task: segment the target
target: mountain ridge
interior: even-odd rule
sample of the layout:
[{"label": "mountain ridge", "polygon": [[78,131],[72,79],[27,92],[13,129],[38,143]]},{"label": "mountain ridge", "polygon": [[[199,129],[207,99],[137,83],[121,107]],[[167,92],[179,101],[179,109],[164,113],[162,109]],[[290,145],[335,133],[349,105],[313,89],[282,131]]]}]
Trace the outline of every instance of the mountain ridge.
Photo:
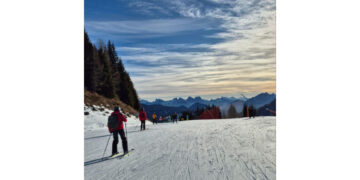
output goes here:
[{"label": "mountain ridge", "polygon": [[276,99],[276,93],[271,93],[264,92],[266,93],[261,93],[251,98],[246,99],[242,97],[241,98],[231,97],[222,97],[214,99],[207,100],[203,99],[199,96],[193,97],[189,97],[185,99],[181,98],[175,98],[166,101],[161,99],[156,99],[152,102],[145,100],[139,100],[145,109],[147,108],[151,111],[157,112],[161,112],[162,115],[165,112],[178,112],[188,110],[195,111],[197,107],[202,108],[208,105],[214,105],[219,107],[222,113],[227,113],[229,107],[232,103],[239,114],[242,110],[245,104],[249,105],[254,105],[255,108],[260,108]]}]

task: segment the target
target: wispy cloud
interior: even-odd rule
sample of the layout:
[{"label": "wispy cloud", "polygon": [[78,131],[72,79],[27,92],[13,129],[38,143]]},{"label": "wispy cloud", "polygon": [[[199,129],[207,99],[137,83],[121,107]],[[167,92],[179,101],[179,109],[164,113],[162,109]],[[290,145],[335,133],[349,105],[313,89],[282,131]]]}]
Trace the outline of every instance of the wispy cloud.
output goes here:
[{"label": "wispy cloud", "polygon": [[150,34],[157,35],[162,35],[166,36],[181,32],[188,31],[200,30],[205,29],[210,27],[210,23],[194,19],[186,18],[179,19],[158,19],[146,20],[124,21],[87,21],[85,27],[90,31],[114,34],[139,35],[146,35]]},{"label": "wispy cloud", "polygon": [[[95,33],[100,32],[111,34],[115,37],[125,38],[134,40],[138,38],[149,39],[145,42],[118,46],[117,50],[122,58],[127,69],[130,73],[141,98],[184,96],[245,93],[252,94],[259,92],[275,92],[275,80],[276,76],[275,55],[276,48],[275,37],[275,0],[206,0],[202,1],[176,0],[169,1],[165,0],[149,1],[134,1],[128,5],[135,8],[140,12],[151,17],[168,15],[169,18],[123,21],[92,21],[86,22],[86,28]],[[183,40],[180,34],[186,32],[190,32],[190,40],[185,43],[177,42]],[[169,39],[159,39],[159,37],[180,37],[171,44]],[[192,43],[191,38],[195,39],[203,37],[200,42]],[[203,33],[209,30],[215,30],[208,34]],[[174,18],[174,14],[179,15]]]}]

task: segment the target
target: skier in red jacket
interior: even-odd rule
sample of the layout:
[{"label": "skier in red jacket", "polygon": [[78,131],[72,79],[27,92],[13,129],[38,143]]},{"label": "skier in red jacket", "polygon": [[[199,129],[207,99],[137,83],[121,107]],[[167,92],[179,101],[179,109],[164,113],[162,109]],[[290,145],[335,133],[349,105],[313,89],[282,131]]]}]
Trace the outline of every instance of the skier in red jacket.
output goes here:
[{"label": "skier in red jacket", "polygon": [[144,109],[145,108],[141,108],[140,112],[139,113],[139,118],[141,122],[141,130],[145,130],[145,122],[147,118],[146,113]]},{"label": "skier in red jacket", "polygon": [[116,129],[112,129],[108,127],[110,133],[113,133],[113,138],[112,151],[112,155],[118,154],[117,145],[119,141],[118,137],[118,133],[120,136],[122,141],[122,145],[124,154],[127,154],[128,152],[128,148],[127,139],[124,132],[124,127],[123,122],[127,122],[127,121],[126,117],[122,114],[120,112],[118,107],[115,107],[114,110],[111,115],[115,114],[116,115],[118,116],[118,126]]}]

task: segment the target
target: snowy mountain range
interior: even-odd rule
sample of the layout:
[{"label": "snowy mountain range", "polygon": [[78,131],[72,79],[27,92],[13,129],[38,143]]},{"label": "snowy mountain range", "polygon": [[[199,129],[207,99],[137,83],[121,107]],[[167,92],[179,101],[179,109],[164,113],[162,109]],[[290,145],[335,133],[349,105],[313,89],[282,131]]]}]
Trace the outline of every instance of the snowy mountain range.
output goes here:
[{"label": "snowy mountain range", "polygon": [[243,97],[238,98],[234,97],[222,97],[215,99],[209,100],[203,99],[199,96],[195,97],[188,97],[187,99],[179,98],[174,98],[171,100],[166,101],[161,99],[156,99],[155,101],[151,102],[144,100],[140,101],[144,108],[156,112],[162,111],[165,112],[167,111],[172,112],[178,112],[178,110],[183,110],[187,109],[190,110],[194,110],[198,107],[203,107],[207,105],[214,105],[220,107],[221,111],[226,112],[232,103],[234,105],[237,112],[241,112],[242,108],[243,108],[244,104],[253,105],[257,108],[259,108],[271,102],[276,99],[276,95],[267,93],[261,93],[251,98],[247,99]]},{"label": "snowy mountain range", "polygon": [[166,101],[161,99],[156,99],[155,101],[151,102],[145,100],[141,100],[140,103],[144,105],[160,105],[173,107],[177,107],[184,106],[188,108],[195,104],[211,105],[213,104],[219,106],[230,103],[236,101],[244,101],[245,99],[241,97],[242,98],[228,97],[223,97],[209,100],[203,99],[199,96],[198,96],[194,98],[192,97],[188,97],[187,99],[179,98],[174,98],[171,100]]}]

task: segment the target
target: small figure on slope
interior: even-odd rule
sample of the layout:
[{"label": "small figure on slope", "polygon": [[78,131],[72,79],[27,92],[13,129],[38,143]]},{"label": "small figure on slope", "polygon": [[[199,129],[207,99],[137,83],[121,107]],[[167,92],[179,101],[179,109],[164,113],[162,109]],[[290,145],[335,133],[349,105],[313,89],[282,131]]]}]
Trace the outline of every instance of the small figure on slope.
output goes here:
[{"label": "small figure on slope", "polygon": [[147,115],[146,117],[146,113],[144,109],[145,108],[141,108],[141,109],[139,113],[139,119],[141,122],[141,130],[145,130],[145,123],[146,119]]},{"label": "small figure on slope", "polygon": [[155,111],[152,116],[153,120],[153,124],[155,124],[156,123],[157,125],[156,116]]},{"label": "small figure on slope", "polygon": [[171,116],[170,115],[171,118],[171,120],[174,124],[175,122],[176,116],[176,112],[173,112],[175,113]]}]

